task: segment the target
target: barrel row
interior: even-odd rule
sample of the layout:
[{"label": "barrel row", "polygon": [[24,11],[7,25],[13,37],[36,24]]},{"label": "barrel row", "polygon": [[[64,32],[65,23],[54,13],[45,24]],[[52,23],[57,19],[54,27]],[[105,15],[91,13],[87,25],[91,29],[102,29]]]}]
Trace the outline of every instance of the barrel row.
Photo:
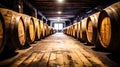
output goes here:
[{"label": "barrel row", "polygon": [[73,24],[74,25],[67,26],[69,27],[64,28],[63,32],[68,35],[72,36],[83,41],[84,42],[91,43],[95,45],[97,49],[104,49],[102,48],[109,50],[111,52],[116,53],[120,52],[120,2],[116,2],[118,3],[115,3],[107,7],[99,12],[97,12],[83,19],[78,22]]},{"label": "barrel row", "polygon": [[29,44],[34,42],[35,40],[39,40],[48,36],[54,33],[55,33],[55,29],[49,26],[45,23],[43,23],[43,21],[38,19],[34,17],[29,16],[24,14],[18,13],[14,11],[8,9],[2,8],[0,8],[0,53],[2,53],[4,49],[5,50],[9,50],[13,51],[24,46],[28,46]]}]

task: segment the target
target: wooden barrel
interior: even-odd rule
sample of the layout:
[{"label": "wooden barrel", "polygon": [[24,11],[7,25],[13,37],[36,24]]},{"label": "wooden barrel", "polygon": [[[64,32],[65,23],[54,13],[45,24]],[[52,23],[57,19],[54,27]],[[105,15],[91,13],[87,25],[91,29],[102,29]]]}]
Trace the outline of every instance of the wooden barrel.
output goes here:
[{"label": "wooden barrel", "polygon": [[72,37],[73,33],[73,25],[71,25],[70,28],[70,34]]},{"label": "wooden barrel", "polygon": [[45,22],[45,28],[46,26],[45,30],[46,34],[45,32],[45,36],[48,36],[48,26]]},{"label": "wooden barrel", "polygon": [[[24,45],[26,40],[26,37],[25,37],[25,28],[24,28],[24,24],[22,18],[19,18],[18,22],[17,22],[18,25],[16,31],[13,32],[16,33],[16,31],[18,31],[18,34],[16,34],[16,36],[18,35],[19,38],[18,39],[20,40],[18,42],[20,42],[21,45],[19,46]],[[15,37],[16,40],[16,37]],[[13,35],[13,36],[15,36]],[[13,41],[14,42],[14,40]],[[15,26],[16,27],[16,26]],[[18,30],[17,30],[18,29]]]},{"label": "wooden barrel", "polygon": [[29,28],[30,36],[30,41],[31,43],[35,41],[35,26],[33,18],[30,18]]},{"label": "wooden barrel", "polygon": [[77,33],[78,27],[78,23],[76,21],[75,26],[75,36],[73,37],[77,38]]},{"label": "wooden barrel", "polygon": [[87,29],[86,27],[87,40],[89,43],[95,44],[96,47],[100,47],[100,44],[97,32],[98,26],[97,27],[98,23],[98,19],[100,12],[96,12],[98,13],[93,14],[87,18],[87,24],[86,25]]},{"label": "wooden barrel", "polygon": [[115,3],[101,11],[100,16],[99,14],[98,25],[98,32],[101,45],[105,48],[111,51],[112,52],[120,52],[119,49],[120,51],[120,2],[116,2],[118,3]]},{"label": "wooden barrel", "polygon": [[77,33],[77,23],[74,23],[73,26],[73,37],[76,37]]},{"label": "wooden barrel", "polygon": [[68,36],[70,34],[70,30],[68,26],[66,29],[67,31]]},{"label": "wooden barrel", "polygon": [[86,25],[87,29],[86,27],[87,40],[89,43],[94,44],[97,49],[102,49],[103,48],[100,43],[100,41],[98,37],[98,19],[100,12],[98,12],[93,14],[87,18],[87,24]]},{"label": "wooden barrel", "polygon": [[87,42],[87,38],[86,31],[86,26],[87,18],[83,18],[85,19],[81,20],[80,25],[80,39],[86,42]]},{"label": "wooden barrel", "polygon": [[24,22],[25,28],[26,40],[26,45],[30,44],[30,43],[34,42],[35,38],[35,25],[32,18],[29,16],[24,14],[20,14],[22,17]]},{"label": "wooden barrel", "polygon": [[42,20],[40,20],[40,24],[41,30],[41,38],[44,38],[45,35],[43,34],[45,34],[44,29],[44,24]]},{"label": "wooden barrel", "polygon": [[49,34],[49,29],[47,23],[46,25],[46,36],[50,35]]},{"label": "wooden barrel", "polygon": [[5,34],[4,34],[6,42],[5,44],[7,45],[5,45],[8,49],[13,50],[14,50],[24,45],[26,40],[25,34],[25,30],[23,20],[21,16],[19,15],[17,15],[19,14],[15,12],[7,9],[1,8],[0,7],[0,12],[3,18],[5,26]]},{"label": "wooden barrel", "polygon": [[75,23],[73,26],[73,35],[71,36],[75,37]]},{"label": "wooden barrel", "polygon": [[80,39],[80,22],[78,22],[77,27],[78,28],[77,31],[77,39]]},{"label": "wooden barrel", "polygon": [[49,35],[51,35],[51,31],[52,27],[50,25],[49,27]]},{"label": "wooden barrel", "polygon": [[70,26],[69,26],[65,28],[66,30],[66,34],[69,35],[70,35]]},{"label": "wooden barrel", "polygon": [[42,34],[41,22],[42,21],[38,20],[39,24],[39,28],[40,34],[39,32],[40,38],[41,39],[42,38],[41,34]]},{"label": "wooden barrel", "polygon": [[70,26],[69,26],[67,27],[66,28],[66,34],[70,35]]},{"label": "wooden barrel", "polygon": [[68,29],[69,33],[68,31],[68,34],[71,35],[71,26],[69,26]]},{"label": "wooden barrel", "polygon": [[43,23],[43,38],[45,38],[46,31],[45,27],[46,29],[45,23]]},{"label": "wooden barrel", "polygon": [[72,31],[72,25],[70,25],[69,28],[69,34],[71,37]]},{"label": "wooden barrel", "polygon": [[47,25],[48,24],[44,23],[44,37],[48,36],[47,35]]},{"label": "wooden barrel", "polygon": [[0,12],[0,54],[2,52],[5,45],[5,34],[4,36],[5,32],[5,26],[3,18]]},{"label": "wooden barrel", "polygon": [[40,28],[40,24],[38,19],[33,17],[32,17],[34,21],[35,27],[35,32],[36,36],[35,34],[35,40],[39,40],[41,36],[40,34],[41,34]]},{"label": "wooden barrel", "polygon": [[75,29],[74,31],[75,25],[72,25],[72,29],[73,27],[72,32],[72,36],[75,36]]},{"label": "wooden barrel", "polygon": [[51,28],[49,25],[48,27],[48,33],[47,33],[49,37]]},{"label": "wooden barrel", "polygon": [[47,36],[49,36],[50,30],[50,28],[47,24],[47,28],[48,32],[47,30]]},{"label": "wooden barrel", "polygon": [[71,26],[71,36],[73,36],[73,32],[74,28],[72,24]]},{"label": "wooden barrel", "polygon": [[69,35],[71,35],[72,28],[73,27],[69,26]]}]

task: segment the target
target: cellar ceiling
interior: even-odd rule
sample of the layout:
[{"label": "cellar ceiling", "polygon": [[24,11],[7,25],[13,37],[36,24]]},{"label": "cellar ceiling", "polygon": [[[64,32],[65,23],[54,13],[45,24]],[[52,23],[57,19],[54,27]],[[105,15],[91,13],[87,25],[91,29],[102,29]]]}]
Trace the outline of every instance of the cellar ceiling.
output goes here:
[{"label": "cellar ceiling", "polygon": [[67,20],[68,19],[73,19],[77,17],[82,16],[88,13],[89,14],[91,10],[99,11],[100,8],[103,8],[103,6],[106,6],[116,0],[28,0],[34,7],[44,15],[45,15],[45,17],[49,20],[59,19],[59,18]]},{"label": "cellar ceiling", "polygon": [[14,10],[19,10],[15,8],[19,7],[16,5],[21,3],[18,3],[23,1],[24,2],[23,6],[24,10],[23,8],[23,13],[30,14],[31,14],[31,8],[32,10],[36,9],[38,13],[38,19],[40,14],[41,15],[43,16],[48,20],[57,20],[61,19],[65,21],[68,20],[75,20],[77,17],[78,19],[87,15],[89,15],[95,12],[99,11],[107,6],[108,6],[113,3],[117,1],[120,1],[118,0],[0,0],[0,7],[1,5]]}]

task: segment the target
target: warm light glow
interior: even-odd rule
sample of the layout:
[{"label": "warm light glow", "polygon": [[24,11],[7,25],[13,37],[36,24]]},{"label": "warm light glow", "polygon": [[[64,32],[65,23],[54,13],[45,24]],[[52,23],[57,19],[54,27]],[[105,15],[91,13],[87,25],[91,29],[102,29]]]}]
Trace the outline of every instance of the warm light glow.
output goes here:
[{"label": "warm light glow", "polygon": [[62,14],[62,12],[60,11],[56,12],[59,14]]},{"label": "warm light glow", "polygon": [[60,3],[63,3],[64,0],[56,0]]},{"label": "warm light glow", "polygon": [[57,29],[62,30],[63,28],[63,23],[59,23],[59,28]]},{"label": "warm light glow", "polygon": [[63,28],[63,23],[55,23],[54,26],[55,29],[58,30],[62,30]]},{"label": "warm light glow", "polygon": [[54,27],[57,31],[58,29],[58,24],[56,23],[55,22]]},{"label": "warm light glow", "polygon": [[18,6],[19,10],[21,7],[19,4]]}]

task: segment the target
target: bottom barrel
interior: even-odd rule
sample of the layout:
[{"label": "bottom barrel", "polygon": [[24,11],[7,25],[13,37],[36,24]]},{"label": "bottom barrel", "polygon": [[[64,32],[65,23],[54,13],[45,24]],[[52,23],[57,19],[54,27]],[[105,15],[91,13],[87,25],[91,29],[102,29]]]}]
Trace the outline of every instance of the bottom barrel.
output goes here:
[{"label": "bottom barrel", "polygon": [[112,52],[120,52],[119,49],[120,51],[120,40],[119,42],[120,38],[120,5],[119,7],[120,2],[118,2],[108,7],[101,11],[101,12],[99,16],[98,23],[98,32],[101,45],[105,48]]},{"label": "bottom barrel", "polygon": [[1,22],[5,25],[0,27],[3,28],[1,27],[5,27],[3,31],[1,28],[1,33],[2,31],[6,33],[2,33],[0,34],[5,36],[4,37],[0,37],[4,39],[5,43],[5,47],[11,50],[14,50],[19,48],[25,44],[26,39],[25,34],[25,30],[23,20],[20,15],[19,15],[15,12],[14,11],[2,8],[0,8],[0,12],[2,17],[3,17],[3,21]]}]

